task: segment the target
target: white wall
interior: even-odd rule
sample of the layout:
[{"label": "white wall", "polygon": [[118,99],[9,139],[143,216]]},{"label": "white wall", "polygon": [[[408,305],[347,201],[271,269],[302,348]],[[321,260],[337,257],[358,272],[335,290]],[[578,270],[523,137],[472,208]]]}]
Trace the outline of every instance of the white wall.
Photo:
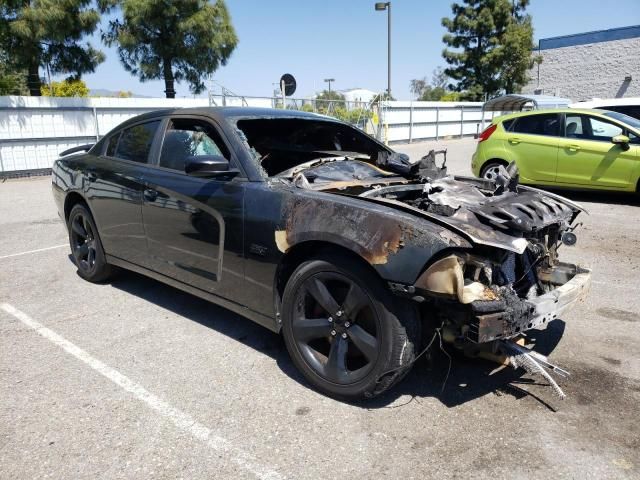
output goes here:
[{"label": "white wall", "polygon": [[[547,49],[539,51],[543,59],[542,63],[529,71],[531,80],[523,89],[523,93],[533,93],[537,89],[542,89],[544,94],[570,98],[577,101],[599,98],[640,97],[640,37],[587,44]],[[625,82],[625,77],[632,75],[632,80]]]},{"label": "white wall", "polygon": [[[61,151],[72,147],[95,142],[100,137],[125,120],[139,114],[157,109],[168,108],[209,106],[209,99],[117,98],[75,98],[21,97],[0,97],[0,172],[6,172],[50,168]],[[387,139],[389,143],[433,139],[450,136],[473,135],[482,128],[481,110],[482,102],[388,102],[388,107],[380,117],[380,122],[389,126],[381,130],[381,140]],[[228,97],[225,105],[271,107],[271,99],[253,98],[240,99]],[[487,111],[485,120],[490,121],[492,113]]]}]

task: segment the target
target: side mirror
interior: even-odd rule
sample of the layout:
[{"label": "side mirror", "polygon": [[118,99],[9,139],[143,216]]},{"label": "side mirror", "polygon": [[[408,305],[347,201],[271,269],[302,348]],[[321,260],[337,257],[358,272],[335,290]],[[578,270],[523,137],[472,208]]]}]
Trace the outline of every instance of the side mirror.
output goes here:
[{"label": "side mirror", "polygon": [[185,158],[185,171],[188,175],[196,177],[213,177],[234,176],[240,172],[235,169],[229,169],[229,162],[225,157],[214,155],[204,155],[202,156],[193,156]]},{"label": "side mirror", "polygon": [[623,150],[627,150],[631,147],[629,147],[630,138],[625,135],[617,135],[611,138],[612,143],[620,146]]}]

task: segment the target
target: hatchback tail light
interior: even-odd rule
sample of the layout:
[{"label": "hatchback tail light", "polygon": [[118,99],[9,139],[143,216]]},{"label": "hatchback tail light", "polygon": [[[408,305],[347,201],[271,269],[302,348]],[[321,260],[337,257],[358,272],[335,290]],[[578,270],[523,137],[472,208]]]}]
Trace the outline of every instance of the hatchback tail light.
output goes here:
[{"label": "hatchback tail light", "polygon": [[486,129],[482,131],[478,137],[478,142],[482,142],[488,139],[497,128],[497,124],[491,124],[491,125],[486,128]]}]

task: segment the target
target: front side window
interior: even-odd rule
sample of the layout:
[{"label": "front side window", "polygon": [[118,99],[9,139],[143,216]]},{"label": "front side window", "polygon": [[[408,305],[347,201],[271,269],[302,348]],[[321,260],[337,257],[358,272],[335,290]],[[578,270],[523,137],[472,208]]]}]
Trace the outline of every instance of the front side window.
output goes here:
[{"label": "front side window", "polygon": [[136,125],[126,129],[121,133],[114,157],[141,163],[147,163],[150,151],[155,134],[159,126],[160,120],[150,122]]},{"label": "front side window", "polygon": [[159,166],[184,172],[186,159],[195,156],[221,156],[229,160],[230,158],[229,152],[215,128],[206,121],[194,119],[183,119],[177,118],[171,120],[166,131],[160,157]]},{"label": "front side window", "polygon": [[567,114],[565,122],[565,137],[570,138],[584,138],[583,125],[583,117],[580,115],[575,115]]},{"label": "front side window", "polygon": [[610,142],[612,137],[623,134],[623,129],[617,125],[592,117],[587,117],[590,124],[591,132],[591,139]]},{"label": "front side window", "polygon": [[527,134],[554,136],[559,136],[560,132],[560,116],[557,114],[536,114],[518,117],[511,129],[512,132]]},{"label": "front side window", "polygon": [[612,137],[623,134],[624,132],[623,128],[619,126],[604,120],[586,115],[569,114],[566,116],[565,129],[565,136],[568,138],[574,138],[586,140],[590,140],[611,142]]},{"label": "front side window", "polygon": [[118,132],[109,139],[107,144],[106,153],[107,156],[111,157],[115,156],[115,154],[119,138],[120,138],[120,133],[122,132]]}]

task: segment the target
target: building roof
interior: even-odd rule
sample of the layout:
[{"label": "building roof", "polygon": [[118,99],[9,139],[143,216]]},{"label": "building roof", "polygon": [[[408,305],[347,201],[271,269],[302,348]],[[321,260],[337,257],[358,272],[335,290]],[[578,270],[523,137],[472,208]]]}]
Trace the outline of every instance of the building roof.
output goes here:
[{"label": "building roof", "polygon": [[640,24],[632,26],[574,34],[547,38],[539,40],[539,50],[544,50],[602,42],[640,37]]},{"label": "building roof", "polygon": [[502,112],[509,111],[519,111],[527,106],[531,106],[535,109],[551,108],[556,107],[565,107],[572,101],[569,99],[546,95],[510,94],[508,94],[488,100],[483,106],[483,111],[498,111]]}]

